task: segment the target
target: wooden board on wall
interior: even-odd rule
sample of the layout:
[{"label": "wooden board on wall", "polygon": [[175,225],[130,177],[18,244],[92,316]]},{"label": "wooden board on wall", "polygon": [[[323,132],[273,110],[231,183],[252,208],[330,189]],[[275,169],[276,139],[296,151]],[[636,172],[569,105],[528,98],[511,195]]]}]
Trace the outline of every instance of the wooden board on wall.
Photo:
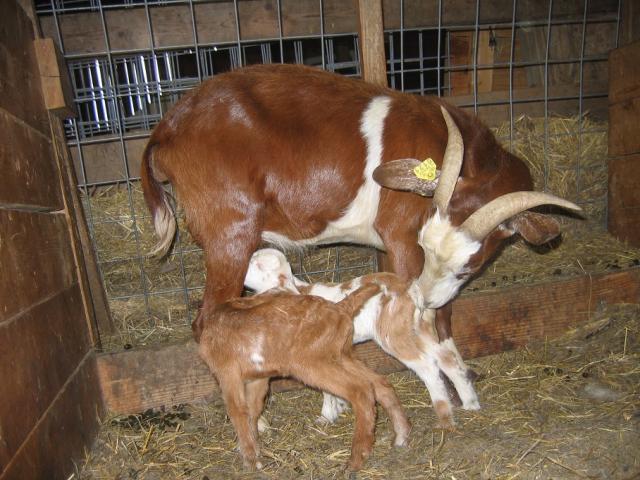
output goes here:
[{"label": "wooden board on wall", "polygon": [[[0,344],[3,350],[4,361],[0,363],[0,396],[3,400],[0,404],[0,416],[3,420],[2,425],[2,442],[0,446],[8,458],[14,455],[31,429],[49,406],[82,359],[90,349],[85,323],[69,321],[69,319],[82,318],[84,313],[79,287],[75,284],[30,308],[19,317],[7,322],[0,324]],[[20,410],[20,415],[13,414]]]},{"label": "wooden board on wall", "polygon": [[0,379],[0,479],[67,478],[73,465],[93,439],[98,425],[96,412],[102,408],[95,375],[95,362],[88,336],[86,301],[78,284],[78,257],[70,238],[75,228],[72,209],[62,193],[67,186],[58,166],[57,153],[52,147],[49,114],[45,107],[35,53],[32,2],[5,0],[0,5],[3,21],[0,36],[0,139],[2,146],[3,178],[0,182],[0,269]]},{"label": "wooden board on wall", "polygon": [[[453,333],[460,351],[467,357],[487,355],[523,346],[534,340],[557,335],[568,328],[589,319],[599,303],[637,302],[640,297],[640,267],[617,273],[578,277],[540,284],[509,288],[495,293],[463,296],[453,304]],[[120,413],[138,412],[147,408],[201,400],[216,394],[216,384],[197,354],[197,346],[192,342],[158,348],[99,355],[98,367],[104,399],[108,409]],[[356,352],[366,363],[382,373],[389,373],[403,368],[398,362],[385,354],[375,345],[369,342],[356,347]]]},{"label": "wooden board on wall", "polygon": [[95,353],[89,352],[84,357],[37,424],[28,432],[28,436],[12,460],[4,465],[5,469],[0,475],[0,480],[53,479],[63,479],[68,478],[78,460],[85,456],[87,445],[91,445],[97,434],[99,427],[99,418],[105,414],[102,408],[96,401],[100,394],[96,372]]},{"label": "wooden board on wall", "polygon": [[[0,107],[12,115],[44,134],[48,134],[48,122],[42,94],[40,87],[40,77],[35,57],[35,51],[31,41],[33,37],[31,20],[17,4],[14,0],[0,2],[0,14],[3,30],[1,37],[5,42],[0,50]],[[28,43],[24,42],[28,37]]]},{"label": "wooden board on wall", "polygon": [[38,210],[62,210],[62,202],[57,182],[51,180],[57,178],[57,167],[51,160],[53,153],[50,138],[24,123],[15,121],[15,117],[0,109],[0,130],[6,133],[7,142],[0,143],[0,205],[5,207],[32,208]]},{"label": "wooden board on wall", "polygon": [[635,245],[640,245],[640,189],[638,184],[640,180],[639,176],[640,166],[640,153],[622,156],[609,159],[608,170],[609,179],[608,184],[608,214],[607,219],[609,232]]},{"label": "wooden board on wall", "polygon": [[[76,280],[74,259],[69,247],[69,236],[66,216],[62,214],[35,213],[0,209],[0,229],[6,237],[0,245],[0,263],[2,270],[0,277],[0,323],[10,320],[13,316],[34,304],[72,285]],[[11,243],[5,239],[12,239]]]}]

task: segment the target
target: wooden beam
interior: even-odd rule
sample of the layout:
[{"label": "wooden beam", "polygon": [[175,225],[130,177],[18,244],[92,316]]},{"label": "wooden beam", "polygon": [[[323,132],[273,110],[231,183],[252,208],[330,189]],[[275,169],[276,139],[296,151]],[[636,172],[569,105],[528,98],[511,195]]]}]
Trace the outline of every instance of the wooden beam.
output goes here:
[{"label": "wooden beam", "polygon": [[[637,302],[640,295],[640,267],[615,273],[576,277],[542,284],[520,286],[491,293],[463,296],[453,304],[453,331],[456,342],[464,356],[471,357],[492,354],[523,346],[534,340],[557,335],[568,328],[591,318],[591,314],[600,303]],[[149,349],[107,354],[98,356],[98,369],[104,401],[109,410],[119,413],[132,413],[153,407],[205,400],[217,394],[216,382],[198,356],[196,343],[190,342]],[[374,344],[370,342],[356,346],[357,355],[373,368],[385,374],[402,369],[402,365],[384,353]],[[275,388],[291,387],[291,382],[285,385],[276,383]]]},{"label": "wooden beam", "polygon": [[66,142],[62,120],[56,116],[50,114],[51,132],[60,178],[60,188],[63,194],[65,208],[68,214],[68,222],[74,257],[84,305],[88,331],[90,332],[92,347],[101,348],[100,333],[107,334],[113,332],[113,323],[107,298],[95,251],[93,247],[82,204],[79,197],[75,172]]},{"label": "wooden beam", "polygon": [[359,38],[360,38],[359,45],[362,70],[362,78],[366,81],[381,86],[387,86],[386,61],[384,43],[382,4],[382,0],[358,0]]}]

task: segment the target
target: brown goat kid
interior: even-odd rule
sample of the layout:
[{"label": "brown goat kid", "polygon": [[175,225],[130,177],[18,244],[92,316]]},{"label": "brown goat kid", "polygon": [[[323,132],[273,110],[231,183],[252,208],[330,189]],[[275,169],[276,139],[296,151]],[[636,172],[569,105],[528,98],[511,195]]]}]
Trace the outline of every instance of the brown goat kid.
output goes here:
[{"label": "brown goat kid", "polygon": [[379,402],[386,410],[392,423],[395,434],[394,445],[405,446],[411,427],[395,393],[386,379],[370,370],[353,356],[353,317],[380,287],[375,285],[368,285],[357,290],[337,304],[312,296],[301,296],[278,292],[237,299],[203,309],[202,314],[203,330],[200,342],[199,353],[218,380],[227,411],[237,433],[241,456],[246,467],[251,469],[260,468],[257,423],[263,408],[271,376],[292,376],[308,385],[331,393],[349,401],[355,414],[355,429],[348,468],[355,471],[360,469],[372,450],[374,438],[375,416],[375,401]]}]

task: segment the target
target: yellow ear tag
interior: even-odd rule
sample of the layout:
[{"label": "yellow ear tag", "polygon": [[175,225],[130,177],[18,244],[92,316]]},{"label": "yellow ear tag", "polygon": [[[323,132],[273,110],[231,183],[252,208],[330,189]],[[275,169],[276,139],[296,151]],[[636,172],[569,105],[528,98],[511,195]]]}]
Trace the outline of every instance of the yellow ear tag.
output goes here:
[{"label": "yellow ear tag", "polygon": [[432,158],[428,158],[413,169],[415,176],[420,179],[430,181],[436,179],[436,165]]}]

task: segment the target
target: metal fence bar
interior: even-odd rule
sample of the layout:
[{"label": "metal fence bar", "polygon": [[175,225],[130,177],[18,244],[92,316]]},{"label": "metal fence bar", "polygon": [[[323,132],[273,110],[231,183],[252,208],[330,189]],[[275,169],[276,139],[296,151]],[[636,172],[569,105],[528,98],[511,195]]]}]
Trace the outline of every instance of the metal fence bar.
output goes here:
[{"label": "metal fence bar", "polygon": [[[122,134],[122,124],[120,112],[116,108],[116,116],[118,128],[120,148],[123,160],[123,166],[126,178],[126,184],[128,196],[129,208],[131,216],[137,255],[138,255],[138,262],[141,274],[141,285],[143,290],[145,307],[147,314],[151,317],[151,312],[148,297],[149,292],[147,284],[147,280],[137,225],[135,210],[133,204],[133,197],[128,164],[126,148]],[[109,50],[110,41],[108,35],[104,11],[101,4],[99,9],[105,44]],[[108,63],[112,83],[116,78],[112,55],[108,53]],[[117,86],[113,86],[114,93]],[[148,319],[151,324],[151,318]]]}]

